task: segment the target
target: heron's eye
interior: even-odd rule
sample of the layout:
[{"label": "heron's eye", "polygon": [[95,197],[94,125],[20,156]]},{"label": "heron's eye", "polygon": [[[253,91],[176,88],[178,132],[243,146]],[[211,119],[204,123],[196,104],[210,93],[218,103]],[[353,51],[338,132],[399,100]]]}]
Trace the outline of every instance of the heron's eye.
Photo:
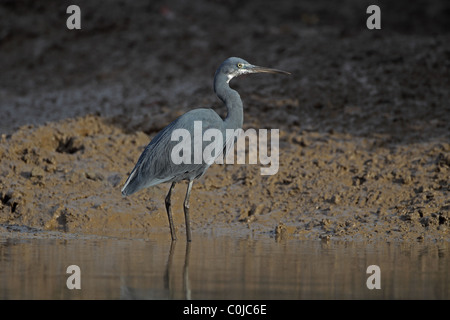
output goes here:
[{"label": "heron's eye", "polygon": [[242,68],[243,66],[243,64],[242,63],[238,63],[237,66],[238,68]]}]

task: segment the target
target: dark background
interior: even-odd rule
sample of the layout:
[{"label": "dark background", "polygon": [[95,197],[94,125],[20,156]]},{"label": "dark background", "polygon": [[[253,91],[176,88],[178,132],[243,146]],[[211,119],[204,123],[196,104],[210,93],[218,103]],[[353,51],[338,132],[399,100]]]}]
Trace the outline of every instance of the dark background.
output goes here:
[{"label": "dark background", "polygon": [[[196,107],[214,106],[221,115],[225,112],[212,91],[212,80],[216,67],[228,56],[239,56],[254,64],[284,69],[292,72],[293,77],[273,79],[261,75],[241,79],[232,83],[244,99],[247,125],[300,129],[345,131],[358,135],[387,135],[392,142],[403,142],[447,136],[449,131],[450,3],[446,1],[258,1],[31,1],[2,0],[0,4],[0,126],[2,133],[11,133],[21,125],[36,124],[92,113],[101,115],[129,131],[144,130],[147,134],[157,131],[178,115]],[[81,30],[67,30],[66,25],[66,7],[75,3],[81,7]],[[371,3],[381,7],[381,30],[367,30],[366,25],[366,9]]]}]

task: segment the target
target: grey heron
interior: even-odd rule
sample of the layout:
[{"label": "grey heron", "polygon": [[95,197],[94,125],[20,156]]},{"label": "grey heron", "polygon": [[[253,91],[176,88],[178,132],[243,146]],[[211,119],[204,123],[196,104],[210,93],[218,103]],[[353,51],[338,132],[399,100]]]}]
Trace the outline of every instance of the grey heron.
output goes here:
[{"label": "grey heron", "polygon": [[[189,201],[194,179],[201,178],[212,162],[203,160],[199,162],[181,163],[176,164],[171,157],[173,148],[179,143],[172,138],[172,133],[178,129],[183,129],[192,134],[199,134],[194,132],[194,122],[201,121],[202,127],[201,134],[210,129],[217,129],[225,138],[227,129],[240,130],[243,124],[243,104],[238,92],[230,88],[229,83],[231,79],[244,74],[257,73],[267,73],[290,74],[289,72],[271,68],[255,66],[240,58],[230,57],[221,64],[215,73],[214,82],[214,91],[227,108],[227,115],[224,120],[212,109],[199,108],[189,111],[176,119],[158,133],[147,146],[140,156],[134,168],[131,172],[121,191],[123,196],[128,196],[142,189],[164,183],[172,183],[165,199],[165,204],[168,217],[172,241],[176,240],[176,234],[172,216],[171,195],[176,183],[184,180],[188,181],[187,189],[184,201],[184,210],[187,242],[191,242],[191,235],[189,211]],[[231,141],[222,141],[221,149],[225,154]],[[206,145],[201,145],[202,151]],[[216,158],[222,154],[215,154]]]}]

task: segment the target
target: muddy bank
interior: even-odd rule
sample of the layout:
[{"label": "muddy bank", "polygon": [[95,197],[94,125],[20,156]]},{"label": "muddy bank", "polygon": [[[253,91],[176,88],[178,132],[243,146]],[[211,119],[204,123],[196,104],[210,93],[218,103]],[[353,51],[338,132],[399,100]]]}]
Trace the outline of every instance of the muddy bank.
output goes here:
[{"label": "muddy bank", "polygon": [[[392,147],[383,146],[381,139],[356,138],[348,134],[311,132],[305,131],[295,134],[282,131],[280,135],[280,171],[272,176],[261,176],[259,165],[213,165],[205,176],[194,185],[191,207],[194,233],[233,233],[241,235],[256,233],[271,236],[293,236],[302,238],[377,239],[403,240],[448,239],[449,217],[448,195],[449,144],[441,142]],[[129,134],[106,120],[93,115],[49,124],[45,126],[22,128],[10,137],[1,137],[1,225],[23,225],[54,231],[88,234],[152,237],[152,233],[168,231],[164,200],[168,186],[163,184],[123,199],[119,191],[136,160],[151,137],[141,132]],[[186,188],[180,183],[174,193],[174,208],[176,225],[183,233],[184,223],[181,206]]]},{"label": "muddy bank", "polygon": [[[4,233],[21,233],[22,227],[57,232],[105,235],[122,235],[147,238],[158,232],[169,232],[163,200],[169,186],[161,185],[123,199],[119,190],[142,150],[156,132],[182,113],[197,107],[212,107],[222,116],[226,112],[212,91],[212,78],[219,63],[229,56],[239,56],[253,63],[292,71],[290,78],[256,75],[238,79],[231,83],[244,100],[244,128],[280,128],[280,166],[277,175],[261,177],[258,165],[214,165],[194,186],[191,203],[193,233],[255,234],[316,239],[449,240],[450,86],[448,3],[444,2],[391,4],[381,1],[383,28],[378,31],[369,31],[365,26],[367,2],[349,1],[337,8],[321,1],[310,4],[286,1],[276,2],[201,2],[194,7],[182,1],[156,2],[134,1],[131,5],[114,0],[102,5],[86,1],[78,2],[83,11],[82,32],[69,32],[65,27],[65,2],[4,1],[1,5],[0,116],[0,224]],[[174,190],[175,221],[180,233],[185,231],[181,205],[185,190],[181,184]]]}]

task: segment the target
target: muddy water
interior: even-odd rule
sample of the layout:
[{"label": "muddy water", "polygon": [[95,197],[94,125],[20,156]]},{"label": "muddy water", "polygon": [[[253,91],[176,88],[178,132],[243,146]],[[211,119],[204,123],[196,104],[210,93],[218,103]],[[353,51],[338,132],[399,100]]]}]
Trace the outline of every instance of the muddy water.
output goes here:
[{"label": "muddy water", "polygon": [[[357,243],[264,239],[194,237],[194,241],[188,246],[180,240],[172,246],[165,236],[153,240],[95,239],[5,239],[0,241],[0,299],[356,299],[450,299],[450,271],[448,243],[417,243],[413,244],[385,243]],[[369,290],[366,283],[370,275],[366,272],[369,265],[379,265],[381,289]],[[80,289],[69,290],[66,283],[71,274],[65,273],[69,265],[77,265],[80,269]]]}]

